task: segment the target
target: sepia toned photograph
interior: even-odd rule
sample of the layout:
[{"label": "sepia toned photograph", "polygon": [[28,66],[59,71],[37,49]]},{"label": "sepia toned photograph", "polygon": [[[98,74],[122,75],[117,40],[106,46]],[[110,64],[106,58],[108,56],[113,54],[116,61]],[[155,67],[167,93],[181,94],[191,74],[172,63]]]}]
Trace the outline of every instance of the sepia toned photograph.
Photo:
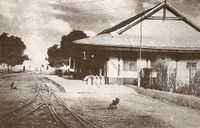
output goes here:
[{"label": "sepia toned photograph", "polygon": [[0,0],[0,117],[0,128],[200,128],[200,0]]}]

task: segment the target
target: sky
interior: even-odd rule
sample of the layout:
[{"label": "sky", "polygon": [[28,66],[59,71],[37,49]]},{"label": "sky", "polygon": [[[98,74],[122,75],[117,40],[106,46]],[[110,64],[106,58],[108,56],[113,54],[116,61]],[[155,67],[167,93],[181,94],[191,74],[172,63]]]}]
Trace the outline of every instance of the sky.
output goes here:
[{"label": "sky", "polygon": [[[27,47],[25,53],[31,58],[33,63],[37,64],[41,64],[45,63],[45,57],[47,57],[47,48],[55,44],[60,44],[61,36],[69,34],[73,30],[82,30],[90,36],[94,35],[99,32],[116,24],[149,8],[154,6],[162,0],[0,0],[0,34],[4,32],[8,33],[10,35],[14,35],[19,37],[23,40]],[[168,0],[169,3],[176,8],[186,16],[193,22],[199,26],[200,26],[200,0]]]}]

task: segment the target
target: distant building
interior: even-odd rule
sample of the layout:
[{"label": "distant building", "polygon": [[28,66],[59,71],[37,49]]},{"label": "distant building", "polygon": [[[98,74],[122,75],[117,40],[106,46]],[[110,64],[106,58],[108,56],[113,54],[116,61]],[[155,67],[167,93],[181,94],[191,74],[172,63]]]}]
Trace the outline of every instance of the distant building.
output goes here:
[{"label": "distant building", "polygon": [[[71,59],[71,68],[74,69],[75,77],[82,78],[89,74],[106,76],[108,84],[118,83],[123,84],[134,84],[134,81],[138,78],[139,70],[143,68],[152,68],[152,67],[158,58],[167,58],[168,68],[168,74],[174,74],[176,77],[176,83],[189,84],[194,76],[195,72],[200,69],[200,28],[194,24],[182,14],[168,3],[163,2],[141,13],[122,22],[111,28],[105,30],[93,37],[78,40],[74,42],[74,51],[75,55]],[[156,71],[152,71],[151,77],[157,77]],[[140,50],[141,52],[141,62],[140,59]]]}]

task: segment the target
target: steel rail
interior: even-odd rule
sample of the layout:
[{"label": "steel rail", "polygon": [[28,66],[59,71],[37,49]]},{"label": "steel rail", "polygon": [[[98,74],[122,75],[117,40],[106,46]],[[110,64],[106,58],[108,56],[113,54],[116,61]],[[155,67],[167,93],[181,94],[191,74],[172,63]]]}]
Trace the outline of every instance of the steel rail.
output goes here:
[{"label": "steel rail", "polygon": [[[64,126],[65,127],[70,128],[68,124],[66,124],[64,120],[57,114],[54,108],[49,106],[47,102],[47,98],[45,98],[45,96],[41,94],[42,96],[43,101],[45,102],[46,106],[50,112],[56,122],[58,126],[58,127],[62,127],[59,125],[59,120]],[[44,86],[45,84],[46,90],[48,90],[49,95],[48,96],[48,100],[50,100],[52,92],[51,92],[49,87],[41,80],[39,81],[41,81]]]},{"label": "steel rail", "polygon": [[53,108],[52,107],[52,111],[57,118],[68,128],[70,128],[70,126],[66,123],[65,122],[62,117],[61,117],[57,114],[55,109]]},{"label": "steel rail", "polygon": [[84,128],[88,128],[88,125],[93,128],[96,128],[96,126],[95,126],[88,121],[82,117],[76,112],[65,105],[60,99],[53,91],[53,90],[49,88],[43,80],[40,81],[48,88],[48,89],[53,95],[58,103],[62,106],[74,117],[80,122],[78,123],[82,123],[81,124]]},{"label": "steel rail", "polygon": [[31,111],[27,114],[20,118],[8,125],[10,127],[14,126],[16,124],[24,119],[32,114],[44,105],[44,103],[41,103],[40,105]]},{"label": "steel rail", "polygon": [[[4,116],[4,120],[1,120],[1,125],[5,126],[9,126],[9,127],[13,126],[27,117],[32,114],[37,110],[42,107],[44,103],[37,103],[36,105],[32,103],[35,103],[33,102],[34,100],[29,104],[27,106],[27,104],[22,108],[21,109],[17,109],[17,110],[13,112],[8,114],[7,116],[6,114],[6,119]],[[18,115],[16,115],[20,113],[24,113],[20,116],[22,117],[17,118]],[[9,122],[6,122],[8,118]],[[14,116],[14,118],[12,117],[10,116]],[[15,119],[16,117],[16,121]],[[32,105],[34,106],[31,106]],[[11,124],[8,124],[9,123]]]},{"label": "steel rail", "polygon": [[56,95],[56,94],[53,93],[54,96],[59,104],[61,105],[68,111],[81,123],[84,128],[88,128],[89,127],[85,125],[85,123],[91,127],[94,128],[96,128],[96,126],[95,126],[81,116],[76,112],[68,107],[61,101],[59,99]]},{"label": "steel rail", "polygon": [[48,94],[48,99],[43,95],[45,94],[41,94],[42,99],[48,109],[56,123],[59,128],[61,128],[59,121],[65,126],[63,127],[70,128],[65,122],[56,112],[54,108],[49,105],[48,104],[48,100],[50,100],[51,94],[50,95],[51,91],[49,94],[49,89],[45,84],[46,89],[47,88],[49,95]]},{"label": "steel rail", "polygon": [[36,98],[40,92],[40,88],[36,82],[37,90],[37,91],[35,95],[29,100],[21,106],[6,113],[1,116],[0,115],[0,120],[1,120],[6,116],[8,116],[13,113],[16,112],[25,107],[28,105],[30,105],[32,102],[33,104],[33,102]]},{"label": "steel rail", "polygon": [[55,115],[50,107],[47,102],[46,99],[44,99],[43,95],[42,97],[43,102],[44,100],[45,105],[48,109],[52,116],[58,127],[60,128],[60,125],[58,119],[56,117],[56,115]]},{"label": "steel rail", "polygon": [[[44,93],[41,92],[43,91],[40,91],[40,95],[42,100],[46,107],[49,111],[52,116],[53,120],[57,123],[56,124],[58,127],[59,128],[61,127],[59,121],[59,119],[55,112],[53,110],[48,104],[47,98],[45,98]],[[48,86],[45,86],[48,93],[48,97],[50,98],[49,88],[46,87]],[[39,85],[37,81],[34,79],[37,84]],[[41,86],[40,84],[40,86],[41,90],[43,90]]]}]

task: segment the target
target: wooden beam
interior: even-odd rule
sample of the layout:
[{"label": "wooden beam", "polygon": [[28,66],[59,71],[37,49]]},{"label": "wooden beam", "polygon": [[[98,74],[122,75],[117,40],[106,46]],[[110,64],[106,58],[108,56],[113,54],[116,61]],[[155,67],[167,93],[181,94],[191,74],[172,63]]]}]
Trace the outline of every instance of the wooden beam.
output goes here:
[{"label": "wooden beam", "polygon": [[[148,17],[147,20],[163,20],[163,17],[157,16],[150,16],[152,17]],[[165,17],[165,20],[182,20],[184,18],[182,17]]]},{"label": "wooden beam", "polygon": [[165,3],[163,9],[163,20],[167,19],[166,18],[166,0],[163,2]]},{"label": "wooden beam", "polygon": [[166,4],[167,6],[166,5],[167,9],[168,10],[176,16],[178,17],[182,17],[182,20],[190,26],[199,32],[200,32],[200,27],[196,25],[193,23],[191,22],[193,21],[191,21],[187,18],[180,12],[169,4],[168,3]]},{"label": "wooden beam", "polygon": [[142,16],[143,17],[136,20],[136,21],[131,24],[128,25],[118,32],[116,33],[120,34],[124,33],[126,31],[139,23],[151,16],[155,13],[162,9],[164,5],[164,3],[161,4],[154,9]]},{"label": "wooden beam", "polygon": [[124,21],[123,21],[120,23],[111,28],[109,28],[97,34],[98,35],[108,33],[110,33],[119,29],[120,29],[133,22],[145,14],[149,12],[161,4],[161,3],[157,5],[156,6],[144,11],[145,12],[140,13],[135,16],[128,19]]},{"label": "wooden beam", "polygon": [[[123,21],[117,25],[111,28],[105,30],[97,34],[97,35],[102,34],[108,33],[115,32],[118,34],[121,34],[146,19],[153,20],[160,20],[160,18],[148,18],[151,16],[155,13],[162,9],[163,9],[163,16],[164,18],[161,20],[165,20],[165,17],[166,19],[167,20],[181,20],[183,21],[199,32],[200,32],[200,27],[196,25],[193,23],[180,12],[173,7],[169,4],[168,4],[166,0],[165,1],[160,3],[154,7],[147,10],[135,16],[130,18],[127,20]],[[166,16],[166,10],[170,11],[172,13],[176,16],[179,18],[171,18],[167,17]],[[144,18],[141,18],[142,17]]]}]

